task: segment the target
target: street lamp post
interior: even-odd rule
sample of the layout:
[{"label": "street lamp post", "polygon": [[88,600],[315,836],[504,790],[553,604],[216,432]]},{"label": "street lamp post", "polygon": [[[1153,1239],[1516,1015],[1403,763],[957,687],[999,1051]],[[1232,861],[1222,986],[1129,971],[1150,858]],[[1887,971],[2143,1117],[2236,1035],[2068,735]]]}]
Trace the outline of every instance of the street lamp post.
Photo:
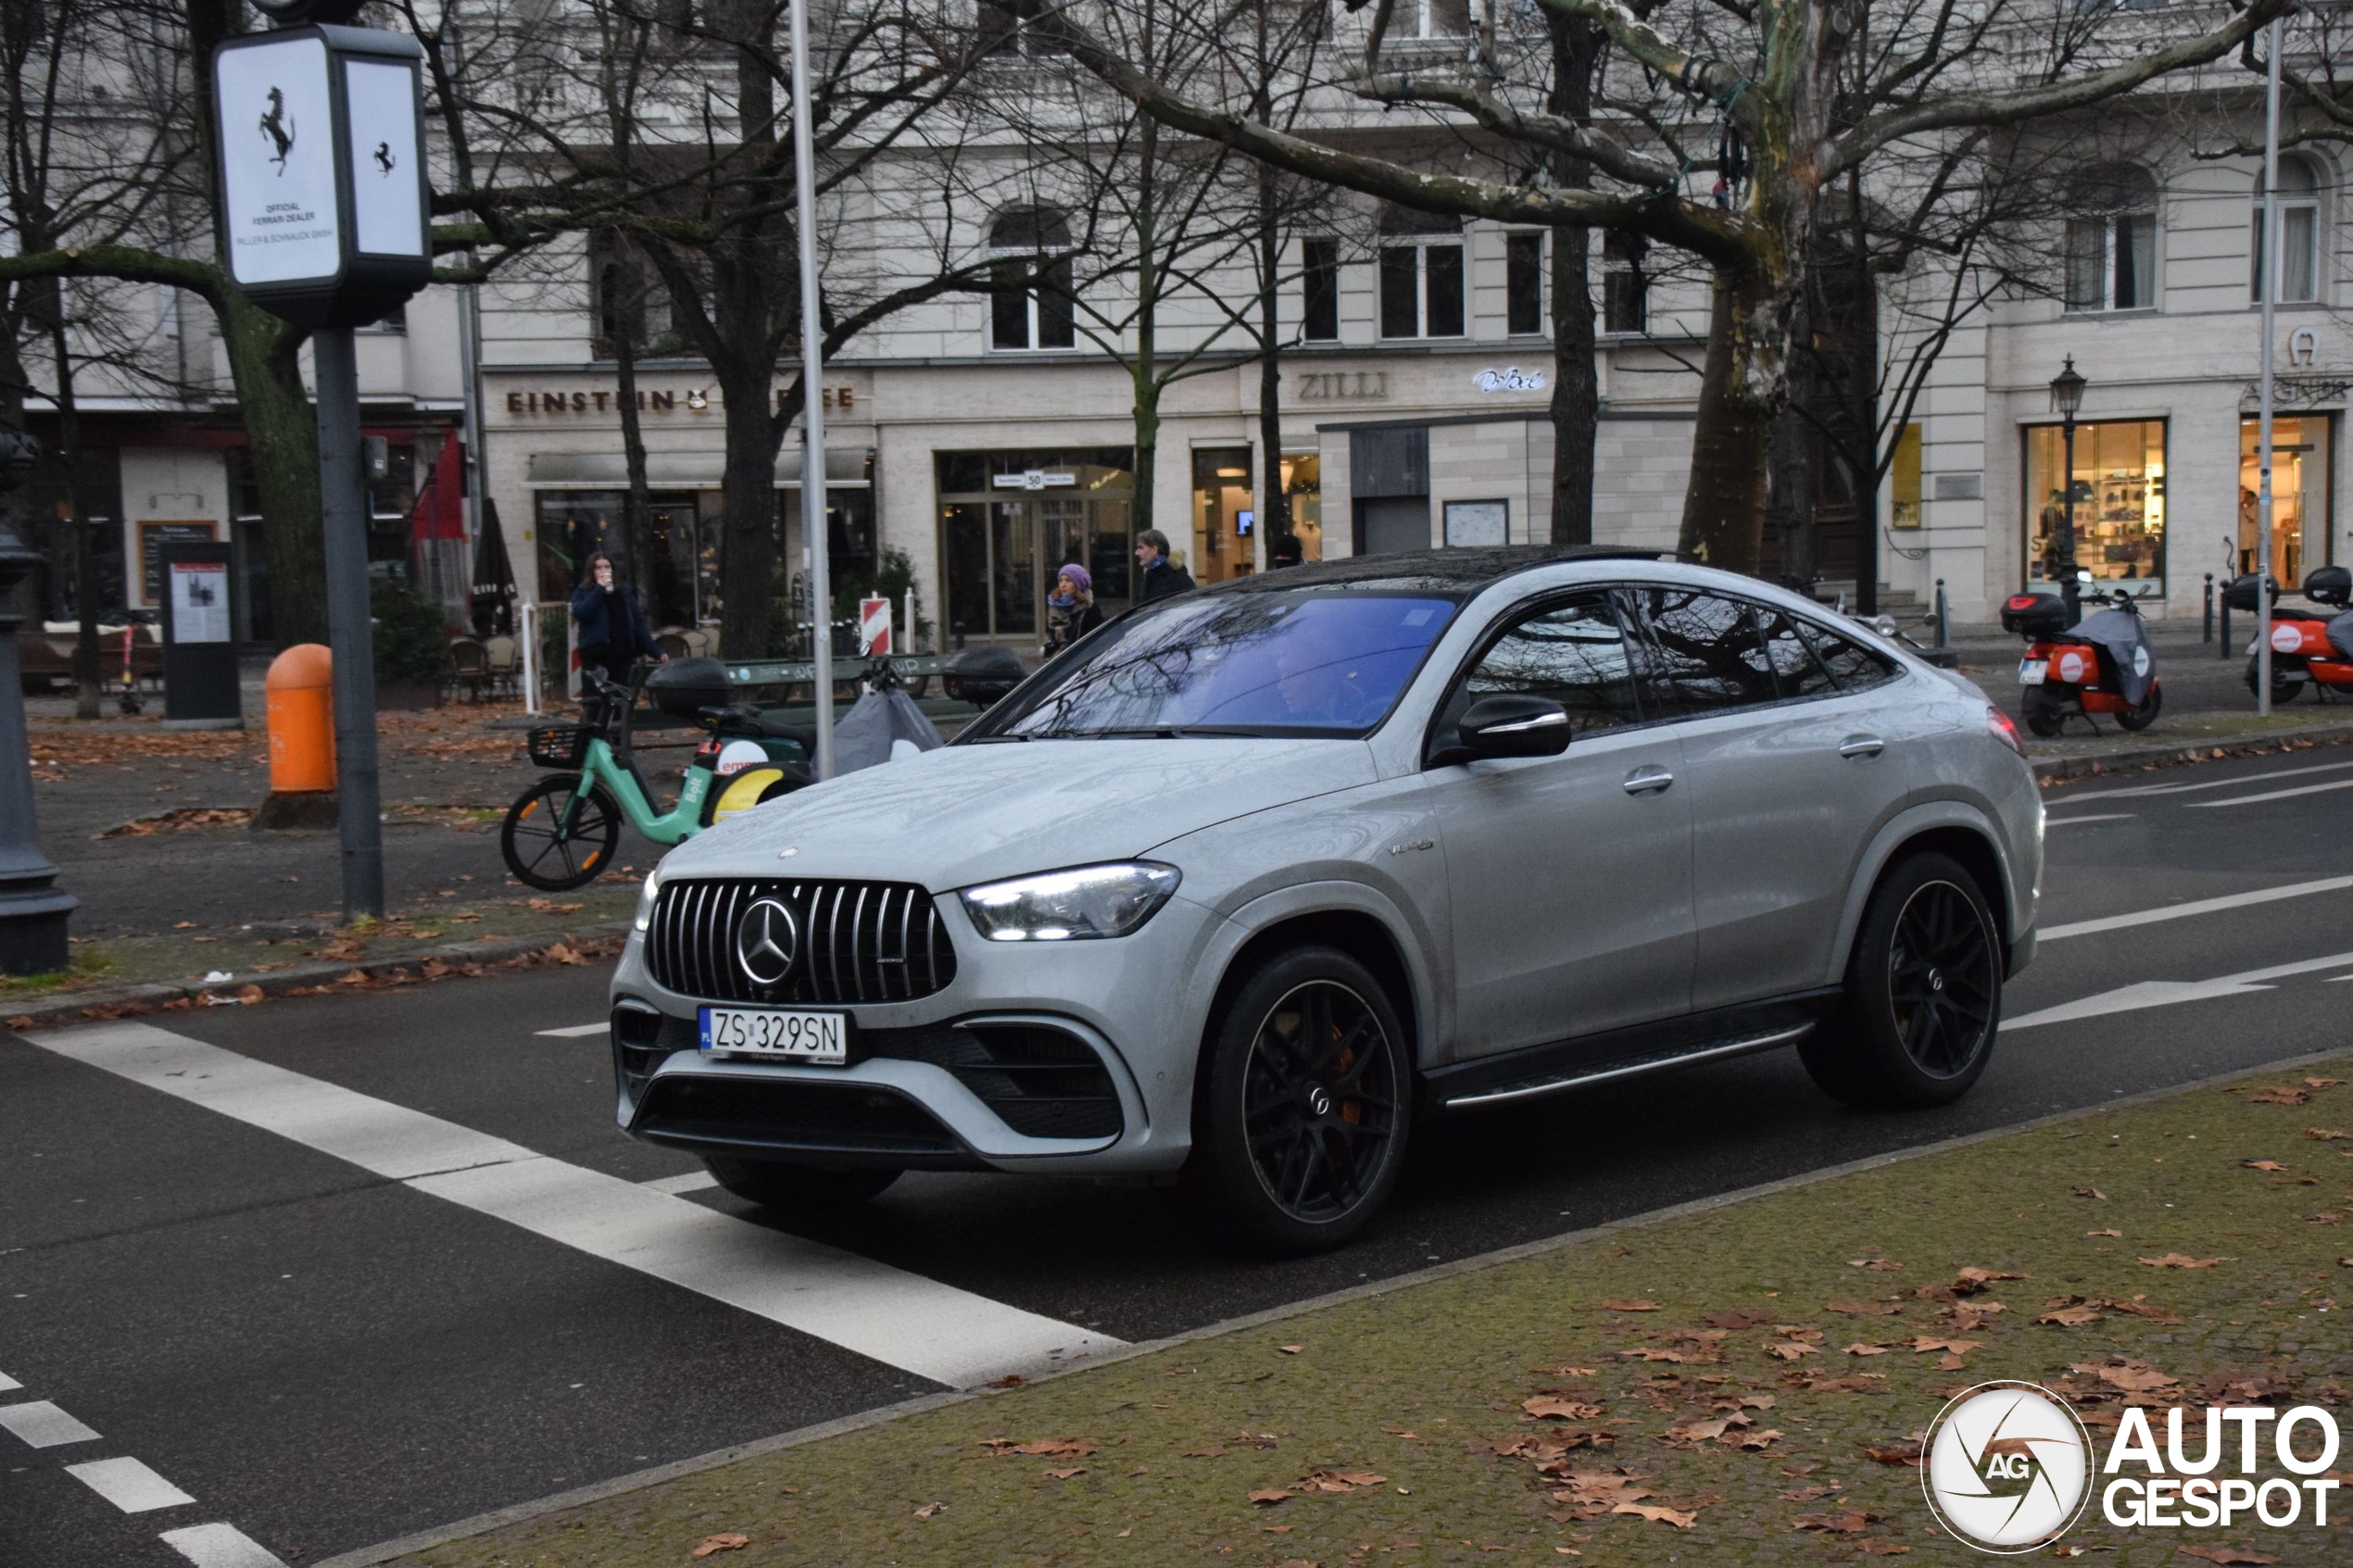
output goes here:
[{"label": "street lamp post", "polygon": [[[33,795],[16,633],[21,619],[13,609],[18,586],[43,558],[19,538],[5,510],[0,510],[0,974],[31,974],[64,970],[69,960],[67,921],[79,900],[54,886],[58,869],[42,854],[35,833]],[[38,449],[32,439],[19,432],[0,431],[0,495],[19,488],[28,476]]]},{"label": "street lamp post", "polygon": [[2065,527],[2051,570],[2058,572],[2067,624],[2072,627],[2080,618],[2080,593],[2075,548],[2074,443],[2077,414],[2087,382],[2073,367],[2071,355],[2067,358],[2062,372],[2049,383],[2052,409],[2060,413],[2063,446],[2062,484]]}]

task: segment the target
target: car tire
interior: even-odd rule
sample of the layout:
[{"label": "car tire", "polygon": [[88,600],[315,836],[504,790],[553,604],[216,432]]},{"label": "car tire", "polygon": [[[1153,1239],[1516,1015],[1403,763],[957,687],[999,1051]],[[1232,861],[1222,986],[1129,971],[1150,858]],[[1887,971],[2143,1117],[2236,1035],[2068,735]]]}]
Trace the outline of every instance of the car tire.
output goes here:
[{"label": "car tire", "polygon": [[1218,1234],[1258,1254],[1302,1256],[1340,1246],[1360,1233],[1385,1203],[1402,1166],[1412,1113],[1412,1078],[1402,1022],[1384,985],[1357,959],[1329,947],[1308,946],[1277,955],[1248,976],[1214,1024],[1195,1102],[1195,1147],[1184,1174],[1185,1186]]},{"label": "car tire", "polygon": [[722,1187],[735,1196],[786,1214],[820,1215],[855,1206],[879,1195],[903,1173],[893,1167],[831,1169],[766,1160],[709,1156],[703,1162]]},{"label": "car tire", "polygon": [[1926,1109],[1953,1102],[1973,1086],[1990,1059],[2000,1017],[2003,961],[1999,927],[1972,875],[1950,856],[1926,851],[1906,857],[1884,872],[1863,914],[1837,1010],[1798,1047],[1801,1059],[1818,1086],[1836,1098],[1872,1109]]}]

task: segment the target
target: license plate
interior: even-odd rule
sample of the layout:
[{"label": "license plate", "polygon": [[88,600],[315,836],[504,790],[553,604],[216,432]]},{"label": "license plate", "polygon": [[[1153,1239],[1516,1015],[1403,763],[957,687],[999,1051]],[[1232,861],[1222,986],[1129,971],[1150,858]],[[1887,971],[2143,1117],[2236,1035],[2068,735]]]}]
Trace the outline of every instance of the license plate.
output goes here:
[{"label": "license plate", "polygon": [[702,1051],[759,1055],[824,1065],[846,1064],[846,1019],[841,1013],[704,1007],[698,1009],[699,1047]]},{"label": "license plate", "polygon": [[2045,683],[2046,677],[2047,660],[2022,659],[2019,669],[2019,678],[2020,685],[2038,685]]}]

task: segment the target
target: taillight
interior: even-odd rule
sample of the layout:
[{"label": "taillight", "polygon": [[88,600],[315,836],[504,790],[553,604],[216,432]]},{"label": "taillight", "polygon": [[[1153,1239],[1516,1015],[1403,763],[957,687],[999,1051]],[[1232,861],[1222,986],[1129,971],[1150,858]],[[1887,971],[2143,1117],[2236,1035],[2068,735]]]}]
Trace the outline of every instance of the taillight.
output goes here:
[{"label": "taillight", "polygon": [[2007,713],[1997,708],[1988,708],[1986,720],[1988,732],[2023,759],[2026,754],[2017,723]]},{"label": "taillight", "polygon": [[2021,611],[2034,608],[2040,601],[2038,596],[2024,594],[2011,596],[2006,602],[2006,608],[2013,611]]}]

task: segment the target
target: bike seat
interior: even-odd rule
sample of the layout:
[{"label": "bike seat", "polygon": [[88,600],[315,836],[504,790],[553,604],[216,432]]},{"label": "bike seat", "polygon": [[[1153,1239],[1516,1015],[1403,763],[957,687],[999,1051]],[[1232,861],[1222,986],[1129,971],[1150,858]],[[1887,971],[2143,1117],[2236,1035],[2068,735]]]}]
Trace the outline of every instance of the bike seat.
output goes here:
[{"label": "bike seat", "polygon": [[791,740],[814,753],[815,731],[812,727],[789,724],[766,719],[749,705],[740,704],[724,708],[705,708],[698,709],[698,718],[707,729],[762,738]]}]

